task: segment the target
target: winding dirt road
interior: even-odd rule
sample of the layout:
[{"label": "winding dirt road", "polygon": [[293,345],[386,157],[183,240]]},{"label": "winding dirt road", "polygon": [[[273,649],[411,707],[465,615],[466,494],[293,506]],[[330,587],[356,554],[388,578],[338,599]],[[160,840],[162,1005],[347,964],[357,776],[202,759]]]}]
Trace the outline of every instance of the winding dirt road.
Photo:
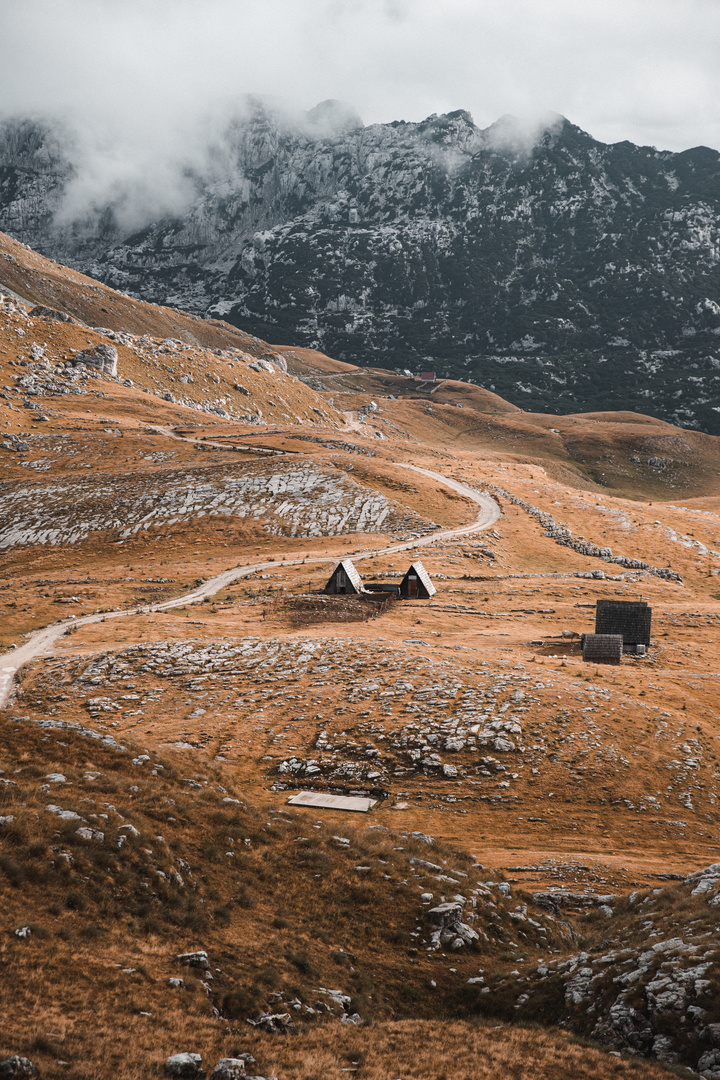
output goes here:
[{"label": "winding dirt road", "polygon": [[[15,676],[22,667],[33,660],[51,654],[57,641],[72,628],[144,612],[161,612],[203,601],[237,580],[262,570],[306,563],[334,563],[340,558],[348,556],[346,552],[341,554],[320,556],[310,559],[304,557],[260,562],[230,569],[210,579],[194,589],[170,600],[158,603],[105,612],[64,620],[30,634],[23,646],[0,655],[0,709],[8,704],[12,696]],[[398,462],[394,464],[423,475],[473,501],[481,508],[475,521],[467,525],[440,531],[424,537],[391,545],[384,548],[358,552],[352,555],[353,561],[359,561],[425,546],[439,541],[473,534],[491,527],[501,516],[500,508],[494,499],[462,483],[435,472],[412,465]]]}]

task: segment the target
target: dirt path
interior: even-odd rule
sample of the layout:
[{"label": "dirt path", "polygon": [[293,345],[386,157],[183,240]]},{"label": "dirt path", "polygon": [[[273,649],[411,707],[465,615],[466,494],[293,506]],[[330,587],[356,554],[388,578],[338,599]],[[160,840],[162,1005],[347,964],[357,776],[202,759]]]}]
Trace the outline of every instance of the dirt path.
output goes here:
[{"label": "dirt path", "polygon": [[[26,664],[39,657],[50,655],[57,641],[72,628],[144,612],[161,612],[199,602],[208,598],[237,580],[256,572],[281,566],[294,566],[309,562],[318,563],[332,563],[348,555],[346,551],[341,554],[321,556],[310,560],[304,557],[271,560],[232,568],[210,579],[196,588],[170,600],[154,604],[143,604],[132,608],[99,613],[61,621],[32,633],[21,647],[0,655],[0,709],[9,703],[12,694],[15,675]],[[494,499],[466,485],[435,472],[415,466],[397,462],[400,466],[430,478],[475,502],[481,508],[478,517],[472,523],[412,540],[353,554],[352,559],[356,561],[413,549],[447,539],[473,534],[491,527],[501,517],[501,511]]]}]

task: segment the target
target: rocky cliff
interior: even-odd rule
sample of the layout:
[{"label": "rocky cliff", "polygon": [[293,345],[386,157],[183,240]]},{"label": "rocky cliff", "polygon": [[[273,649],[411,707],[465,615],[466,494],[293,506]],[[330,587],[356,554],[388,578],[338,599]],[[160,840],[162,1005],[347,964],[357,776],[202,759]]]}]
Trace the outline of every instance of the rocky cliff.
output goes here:
[{"label": "rocky cliff", "polygon": [[632,408],[714,433],[720,432],[716,403],[720,377],[720,154],[703,147],[676,154],[625,143],[605,145],[558,116],[530,139],[510,117],[480,131],[466,112],[366,127],[348,110],[329,102],[292,123],[261,101],[253,101],[244,117],[231,123],[184,178],[193,194],[180,214],[135,227],[127,218],[127,193],[116,190],[78,215],[69,213],[68,200],[82,176],[81,159],[57,125],[15,119],[0,126],[0,228],[39,249],[136,296],[223,318],[270,341],[310,345],[350,362],[435,371],[483,383],[526,409],[561,411]]}]

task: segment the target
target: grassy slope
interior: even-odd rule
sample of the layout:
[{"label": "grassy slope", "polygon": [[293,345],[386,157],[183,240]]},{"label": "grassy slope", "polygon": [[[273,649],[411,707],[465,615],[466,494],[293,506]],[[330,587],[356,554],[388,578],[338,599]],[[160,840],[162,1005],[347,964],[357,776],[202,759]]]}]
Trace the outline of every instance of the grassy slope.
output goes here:
[{"label": "grassy slope", "polygon": [[[499,1023],[513,1005],[493,995],[468,994],[466,981],[481,965],[490,981],[508,966],[507,941],[515,931],[503,899],[479,905],[476,925],[486,938],[480,950],[449,956],[419,950],[410,935],[424,923],[412,857],[433,860],[476,877],[471,858],[455,850],[382,830],[343,830],[347,846],[312,815],[250,807],[216,769],[194,765],[189,776],[172,758],[152,754],[147,762],[81,734],[4,718],[0,723],[0,808],[4,817],[0,863],[4,935],[0,939],[0,1008],[4,1018],[0,1052],[30,1055],[48,1079],[68,1075],[57,1059],[68,1061],[77,1080],[105,1077],[110,1064],[129,1080],[151,1075],[169,1053],[189,1048],[211,1058],[251,1049],[263,1068],[286,1077],[340,1077],[348,1061],[361,1061],[361,1075],[376,1078],[396,1070],[408,1077],[513,1075],[526,1064],[522,1076],[614,1076],[619,1063],[560,1034],[482,1027],[483,1015]],[[297,1013],[289,1006],[301,1032],[297,1038],[273,1038],[254,1033],[245,1020],[268,1008],[285,1009],[292,1000],[303,1004]],[[339,1026],[337,1012],[317,1016],[318,1001],[330,1001],[317,987],[341,988],[372,1026],[370,1031]],[[206,948],[215,975],[207,990],[200,971],[177,963],[177,952]],[[80,821],[62,821],[47,805],[75,812],[104,839],[83,840],[76,834]],[[660,1075],[656,1066],[634,1064],[623,1073],[642,1078]],[[559,923],[549,932],[559,950],[567,946],[567,927]],[[538,951],[531,941],[523,955],[529,962]],[[536,1019],[554,1019],[547,1002]],[[53,772],[66,776],[64,784],[46,781]],[[181,990],[168,985],[170,976],[184,979]],[[420,1059],[415,1052],[418,1037],[426,1047]],[[31,929],[24,939],[14,933],[23,926]]]}]

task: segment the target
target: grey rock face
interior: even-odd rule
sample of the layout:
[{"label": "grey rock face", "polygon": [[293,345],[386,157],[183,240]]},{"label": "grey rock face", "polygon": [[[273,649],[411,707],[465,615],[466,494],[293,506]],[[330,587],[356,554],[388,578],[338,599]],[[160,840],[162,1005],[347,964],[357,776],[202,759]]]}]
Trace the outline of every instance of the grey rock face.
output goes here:
[{"label": "grey rock face", "polygon": [[267,532],[314,537],[352,532],[408,531],[429,533],[438,526],[334,469],[272,467],[262,464],[206,469],[200,479],[194,469],[158,482],[151,480],[140,489],[135,478],[119,478],[111,486],[99,484],[94,476],[68,483],[63,479],[63,500],[54,497],[55,482],[49,478],[47,487],[18,487],[0,495],[0,549],[27,543],[74,543],[97,529],[119,529],[119,538],[125,538],[140,529],[186,517],[223,514],[262,520]]},{"label": "grey rock face", "polygon": [[268,340],[309,345],[351,362],[436,369],[444,375],[469,375],[524,407],[574,412],[578,407],[647,409],[648,399],[662,416],[717,432],[720,421],[711,404],[719,384],[720,276],[720,156],[705,147],[674,154],[624,142],[608,147],[559,116],[530,144],[508,117],[482,131],[463,110],[423,121],[365,126],[346,107],[324,103],[295,123],[255,99],[212,149],[213,175],[197,170],[185,213],[131,231],[120,226],[113,195],[70,225],[53,226],[53,218],[78,173],[56,128],[20,120],[0,124],[0,163],[7,177],[0,200],[0,228],[48,254],[151,301],[175,303],[196,313],[226,318]]},{"label": "grey rock face", "polygon": [[[537,968],[542,982],[550,973],[551,966],[562,977],[566,1012],[563,1020],[571,1026],[583,1024],[589,1015],[595,1020],[590,1036],[617,1050],[653,1058],[671,1065],[681,1063],[696,1069],[705,1080],[717,1080],[720,1074],[720,1024],[706,1024],[705,1020],[712,1005],[716,973],[715,950],[703,934],[702,945],[690,942],[679,936],[656,941],[645,948],[619,948],[602,955],[584,952],[553,965]],[[609,897],[584,897],[576,893],[573,902],[560,902],[558,894],[566,890],[556,890],[552,893],[534,894],[535,901],[549,896],[559,915],[561,907],[582,908]],[[695,879],[701,879],[704,870],[684,881],[689,894]]]},{"label": "grey rock face", "polygon": [[109,343],[100,343],[91,349],[78,352],[73,359],[73,365],[83,364],[88,367],[94,368],[104,374],[113,376],[117,375],[117,361],[118,355],[116,347]]}]

